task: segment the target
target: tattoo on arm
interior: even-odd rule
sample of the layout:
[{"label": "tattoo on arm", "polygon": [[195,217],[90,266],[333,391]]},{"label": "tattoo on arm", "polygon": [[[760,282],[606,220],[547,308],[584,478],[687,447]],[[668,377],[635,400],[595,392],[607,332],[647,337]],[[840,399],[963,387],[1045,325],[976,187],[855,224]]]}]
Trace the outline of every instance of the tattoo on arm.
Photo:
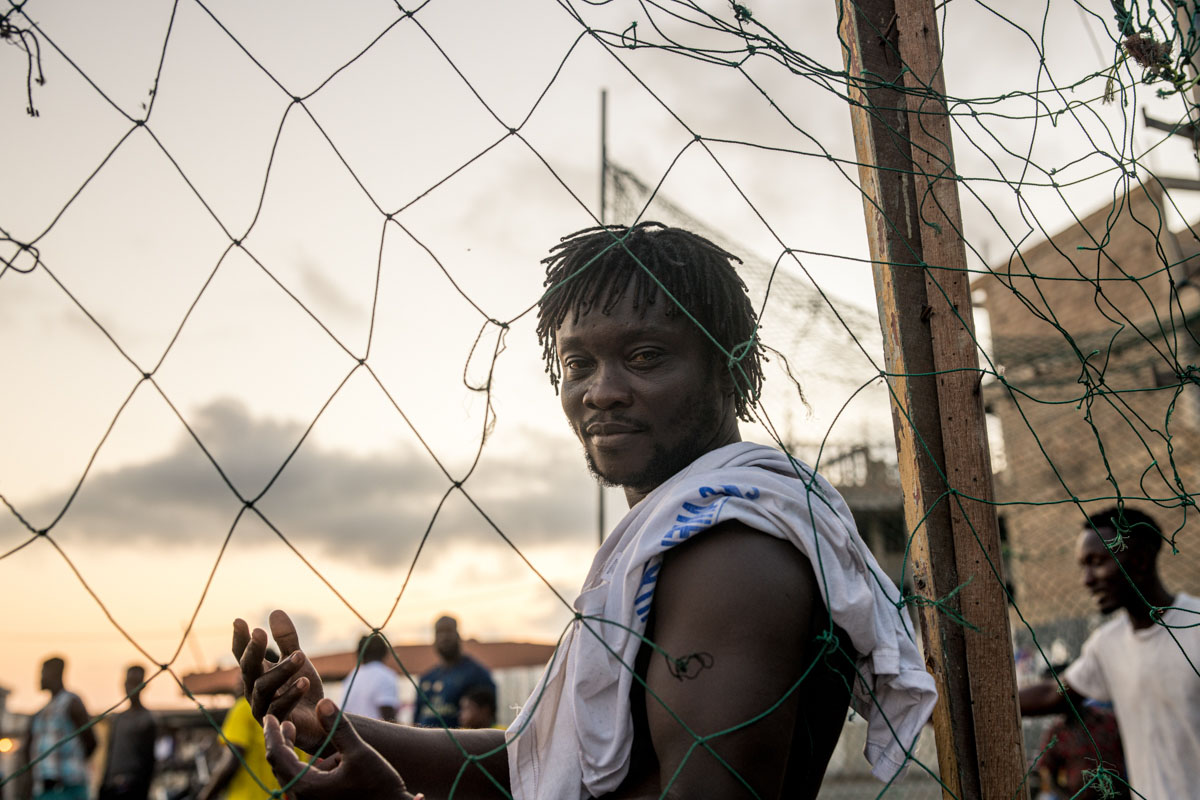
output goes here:
[{"label": "tattoo on arm", "polygon": [[714,661],[713,656],[705,651],[686,655],[680,658],[674,658],[667,654],[663,654],[670,674],[679,681],[694,679],[705,669],[712,668]]}]

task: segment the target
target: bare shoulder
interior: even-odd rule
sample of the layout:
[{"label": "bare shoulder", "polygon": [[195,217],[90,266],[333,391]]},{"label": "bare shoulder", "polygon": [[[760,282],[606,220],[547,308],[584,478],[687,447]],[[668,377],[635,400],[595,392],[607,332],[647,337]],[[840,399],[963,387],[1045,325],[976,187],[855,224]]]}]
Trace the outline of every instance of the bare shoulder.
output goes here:
[{"label": "bare shoulder", "polygon": [[813,568],[807,557],[789,542],[758,531],[740,522],[734,521],[721,524],[676,547],[666,555],[655,602],[658,619],[671,603],[681,601],[698,610],[703,607],[716,611],[723,609],[736,614],[749,608],[760,613],[777,610],[789,618],[778,622],[793,630],[798,618],[811,616],[814,603],[823,611]]},{"label": "bare shoulder", "polygon": [[[648,783],[654,794],[669,788],[668,797],[719,796],[814,797],[842,723],[848,696],[843,679],[828,672],[813,641],[829,624],[811,563],[793,544],[736,522],[720,524],[671,549],[664,557],[654,598],[651,622],[653,647],[643,649],[646,655],[645,739],[635,734],[635,753],[653,754],[657,761],[656,780]],[[698,737],[710,737],[700,747]]]}]

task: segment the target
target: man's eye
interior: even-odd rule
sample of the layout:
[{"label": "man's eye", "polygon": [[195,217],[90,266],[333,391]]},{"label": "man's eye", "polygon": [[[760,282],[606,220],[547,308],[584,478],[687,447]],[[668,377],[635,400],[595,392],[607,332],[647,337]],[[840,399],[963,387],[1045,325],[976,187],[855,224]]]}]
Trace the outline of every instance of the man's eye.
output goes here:
[{"label": "man's eye", "polygon": [[632,363],[644,365],[651,363],[659,359],[662,355],[660,351],[654,350],[641,350],[633,353],[629,358]]}]

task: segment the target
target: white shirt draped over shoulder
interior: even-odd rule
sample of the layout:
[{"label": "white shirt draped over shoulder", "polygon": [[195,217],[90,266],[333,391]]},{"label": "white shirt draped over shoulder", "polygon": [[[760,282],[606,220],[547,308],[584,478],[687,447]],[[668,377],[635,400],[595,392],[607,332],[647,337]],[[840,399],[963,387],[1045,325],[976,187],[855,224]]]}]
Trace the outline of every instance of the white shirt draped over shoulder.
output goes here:
[{"label": "white shirt draped over shoulder", "polygon": [[932,712],[937,692],[915,645],[911,623],[896,588],[860,538],[846,503],[826,480],[777,449],[741,441],[707,453],[650,493],[627,513],[597,553],[575,605],[577,617],[520,714],[507,731],[511,789],[518,800],[598,797],[617,788],[628,772],[633,733],[629,695],[635,660],[648,619],[663,554],[670,548],[721,523],[736,520],[756,530],[791,542],[809,559],[833,622],[844,631],[858,657],[852,707],[869,722],[865,754],[878,778],[889,781],[907,765],[907,753]]}]

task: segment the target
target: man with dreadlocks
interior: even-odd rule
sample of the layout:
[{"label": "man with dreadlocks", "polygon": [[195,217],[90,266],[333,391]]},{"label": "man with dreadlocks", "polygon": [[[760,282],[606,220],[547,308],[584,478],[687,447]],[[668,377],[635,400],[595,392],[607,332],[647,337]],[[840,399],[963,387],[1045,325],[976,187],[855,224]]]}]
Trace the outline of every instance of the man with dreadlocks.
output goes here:
[{"label": "man with dreadlocks", "polygon": [[[756,339],[757,319],[729,253],[695,234],[654,223],[589,229],[568,237],[547,258],[546,292],[539,305],[539,327],[548,372],[592,472],[602,483],[623,488],[631,510],[601,547],[575,603],[576,621],[509,731],[418,731],[354,717],[340,723],[284,612],[272,614],[271,629],[287,659],[264,673],[261,656],[267,634],[235,621],[234,646],[278,776],[301,798],[349,797],[412,798],[404,782],[433,796],[544,798],[742,797],[815,798],[850,704],[868,720],[867,756],[877,777],[890,781],[906,763],[909,748],[930,714],[935,697],[895,591],[855,531],[849,510],[832,486],[806,466],[773,448],[741,441],[737,419],[751,420],[762,383],[763,346]],[[306,772],[289,745],[315,751],[330,731],[337,756]]]}]

